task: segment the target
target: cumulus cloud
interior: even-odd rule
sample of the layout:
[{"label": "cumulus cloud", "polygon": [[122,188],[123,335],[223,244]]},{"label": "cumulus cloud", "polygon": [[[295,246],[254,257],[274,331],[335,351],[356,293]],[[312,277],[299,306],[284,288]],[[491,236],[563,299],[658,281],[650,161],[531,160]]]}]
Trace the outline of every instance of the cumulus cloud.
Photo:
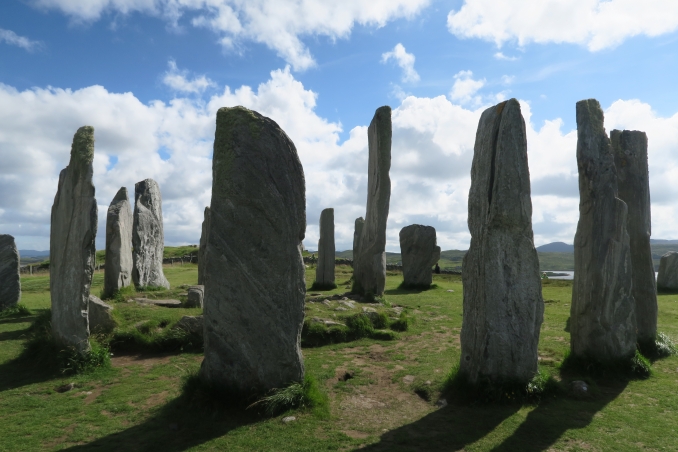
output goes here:
[{"label": "cumulus cloud", "polygon": [[485,85],[486,79],[474,80],[472,71],[468,70],[464,71],[461,71],[454,75],[455,82],[450,93],[450,98],[454,101],[458,102],[463,105],[468,104],[481,104],[483,99],[475,94]]},{"label": "cumulus cloud", "polygon": [[22,48],[30,52],[41,46],[42,44],[41,42],[32,40],[28,38],[18,35],[14,32],[10,30],[0,28],[0,42],[4,42],[10,45],[14,45]]},{"label": "cumulus cloud", "polygon": [[413,54],[407,52],[404,46],[399,42],[391,51],[383,53],[382,56],[381,62],[385,63],[392,59],[403,70],[402,81],[405,82],[416,82],[420,80],[419,75],[414,68],[415,58]]},{"label": "cumulus cloud", "polygon": [[517,57],[507,56],[501,52],[497,52],[494,54],[494,58],[499,60],[510,61],[515,61],[519,59]]},{"label": "cumulus cloud", "polygon": [[188,74],[188,70],[179,70],[174,60],[168,61],[169,69],[164,75],[163,79],[163,83],[175,91],[189,93],[200,93],[211,87],[215,87],[215,83],[204,75],[194,78],[190,80],[187,78]]},{"label": "cumulus cloud", "polygon": [[678,30],[678,3],[673,0],[657,0],[642,2],[634,0],[524,0],[513,2],[498,2],[494,0],[464,0],[463,6],[457,11],[453,10],[449,13],[447,21],[448,28],[451,33],[462,38],[478,38],[495,42],[498,47],[513,40],[522,46],[531,42],[542,43],[570,43],[584,45],[591,51],[595,51],[616,46],[630,37],[641,35],[653,37]]}]

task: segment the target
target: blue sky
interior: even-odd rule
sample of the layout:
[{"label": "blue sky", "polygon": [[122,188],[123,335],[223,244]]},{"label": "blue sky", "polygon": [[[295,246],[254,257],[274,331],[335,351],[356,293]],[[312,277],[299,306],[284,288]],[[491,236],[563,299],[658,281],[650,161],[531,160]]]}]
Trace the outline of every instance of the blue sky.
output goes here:
[{"label": "blue sky", "polygon": [[20,249],[49,248],[49,214],[59,172],[67,163],[72,135],[81,124],[95,126],[95,181],[100,218],[97,248],[104,248],[105,211],[118,188],[152,176],[163,190],[166,243],[172,245],[198,242],[204,206],[209,204],[211,184],[211,148],[216,108],[241,104],[274,118],[296,143],[307,176],[307,248],[316,248],[320,210],[334,206],[338,249],[351,248],[353,219],[364,215],[366,192],[366,127],[377,107],[388,104],[394,109],[393,190],[386,249],[398,252],[398,230],[411,223],[435,225],[442,249],[466,249],[470,237],[466,225],[466,202],[475,129],[482,110],[510,96],[520,100],[528,128],[528,146],[533,194],[535,242],[572,241],[577,219],[575,101],[595,97],[606,111],[606,127],[646,130],[649,138],[654,238],[676,238],[672,225],[677,213],[675,179],[678,173],[678,90],[674,89],[678,63],[678,6],[672,0],[657,0],[638,5],[628,0],[533,0],[498,2],[487,0],[430,1],[426,0],[347,0],[333,3],[317,0],[5,0],[0,6],[0,161],[0,232],[15,235]]}]

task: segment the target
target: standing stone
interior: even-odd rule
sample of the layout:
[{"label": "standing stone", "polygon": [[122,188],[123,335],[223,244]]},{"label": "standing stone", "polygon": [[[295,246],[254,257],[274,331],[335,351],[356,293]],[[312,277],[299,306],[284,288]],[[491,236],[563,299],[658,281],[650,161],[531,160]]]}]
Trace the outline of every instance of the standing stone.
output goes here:
[{"label": "standing stone", "polygon": [[471,235],[470,248],[463,260],[463,317],[461,335],[461,356],[460,371],[473,384],[486,380],[528,382],[537,371],[538,355],[537,350],[544,309],[538,257],[533,241],[532,211],[525,125],[518,100],[512,99],[485,110],[480,119],[475,141],[468,206],[468,224]]},{"label": "standing stone", "polygon": [[58,187],[51,213],[50,250],[50,284],[52,323],[52,330],[54,339],[64,345],[73,347],[82,354],[90,351],[88,317],[88,309],[90,290],[95,261],[95,240],[97,229],[98,212],[93,181],[94,129],[90,126],[83,126],[74,134],[69,164],[60,174]]},{"label": "standing stone", "polygon": [[113,331],[116,326],[116,323],[112,315],[113,307],[104,302],[96,296],[90,294],[89,299],[88,312],[89,326],[91,333],[109,333]]},{"label": "standing stone", "polygon": [[204,285],[197,285],[195,286],[189,286],[187,293],[187,300],[186,307],[194,308],[198,307],[199,308],[203,308],[204,298]]},{"label": "standing stone", "polygon": [[132,254],[132,237],[133,217],[126,187],[121,187],[108,207],[106,229],[106,245],[104,287],[104,297],[110,297],[123,288],[129,286],[132,282],[133,259]]},{"label": "standing stone", "polygon": [[354,231],[353,246],[352,251],[353,271],[354,275],[356,274],[357,262],[358,261],[357,257],[360,253],[359,251],[360,239],[364,225],[364,220],[361,216],[355,220]]},{"label": "standing stone", "polygon": [[20,301],[21,297],[20,272],[20,257],[13,236],[0,234],[0,311],[15,305]]},{"label": "standing stone", "polygon": [[428,288],[432,282],[432,266],[439,261],[441,249],[437,246],[436,231],[434,227],[415,224],[406,227],[401,230],[399,235],[403,270],[404,284],[405,287],[411,287]]},{"label": "standing stone", "polygon": [[659,269],[657,277],[657,284],[658,288],[666,290],[678,290],[678,252],[674,251],[670,251],[662,256],[660,260]]},{"label": "standing stone", "polygon": [[201,377],[210,383],[246,394],[259,393],[302,381],[304,377],[304,368],[300,339],[304,316],[305,272],[301,251],[306,225],[304,172],[293,142],[274,121],[246,108],[238,106],[233,108],[220,108],[217,113],[213,160],[213,185],[206,253],[209,264],[206,269],[204,309],[205,325],[205,357],[201,369]]},{"label": "standing stone", "polygon": [[335,288],[335,251],[334,228],[334,208],[326,208],[321,213],[319,226],[320,232],[320,237],[318,243],[318,263],[316,269],[316,279],[314,285],[320,288]]},{"label": "standing stone", "polygon": [[658,310],[655,275],[650,243],[651,229],[651,213],[647,145],[647,135],[641,131],[613,130],[610,135],[617,173],[618,197],[628,205],[628,221],[627,225],[630,242],[632,277],[632,294],[634,299],[638,342],[642,343],[653,342],[656,338]]},{"label": "standing stone", "polygon": [[354,278],[356,290],[363,293],[371,292],[375,295],[382,295],[385,287],[386,265],[385,251],[386,237],[386,229],[389,207],[391,188],[389,173],[391,162],[391,140],[392,136],[391,107],[385,106],[377,109],[368,130],[369,159],[368,170],[368,190],[366,215],[359,243],[359,255],[354,255]]},{"label": "standing stone", "polygon": [[636,327],[635,304],[632,293],[632,268],[629,236],[627,232],[627,204],[618,198],[617,175],[610,141],[605,131],[603,112],[597,100],[589,99],[577,102],[576,111],[578,139],[577,146],[577,159],[579,172],[580,216],[574,242],[575,267],[570,318],[571,350],[573,355],[606,361],[633,356],[636,349]]},{"label": "standing stone", "polygon": [[198,255],[198,285],[205,285],[204,276],[205,278],[206,257],[207,237],[209,229],[210,213],[210,209],[208,205],[204,211],[204,220],[202,224],[202,231],[200,239]]},{"label": "standing stone", "polygon": [[161,193],[158,184],[152,179],[147,179],[135,184],[135,204],[133,220],[133,232],[132,236],[133,246],[133,261],[134,265],[132,275],[135,286],[140,287],[148,286],[170,288],[170,284],[165,277],[162,266],[164,249],[164,241]]}]

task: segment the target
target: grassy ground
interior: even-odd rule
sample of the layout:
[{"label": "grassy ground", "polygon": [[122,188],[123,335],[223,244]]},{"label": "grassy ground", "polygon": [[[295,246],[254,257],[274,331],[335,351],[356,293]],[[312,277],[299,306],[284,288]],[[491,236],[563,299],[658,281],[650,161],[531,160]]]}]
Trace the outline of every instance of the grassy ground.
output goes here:
[{"label": "grassy ground", "polygon": [[[539,405],[514,405],[452,404],[440,409],[435,404],[440,386],[458,359],[462,308],[462,286],[458,275],[435,275],[436,288],[426,291],[397,290],[403,276],[391,272],[387,278],[386,304],[378,309],[392,317],[400,307],[414,322],[392,340],[365,339],[304,349],[306,371],[316,379],[329,398],[329,415],[303,409],[271,418],[235,410],[181,389],[184,377],[195,374],[203,357],[201,352],[182,350],[161,353],[119,352],[114,349],[111,368],[73,377],[19,360],[33,319],[50,307],[48,276],[22,277],[23,302],[34,314],[0,318],[0,451],[22,450],[175,451],[191,450],[268,451],[368,450],[375,451],[464,450],[470,451],[613,450],[675,450],[678,427],[678,357],[672,357],[653,363],[654,374],[647,380],[591,381],[594,394],[589,400],[576,400],[564,395],[542,401]],[[557,367],[568,349],[569,335],[566,330],[571,294],[571,282],[550,280],[544,283],[545,315],[539,350],[542,369],[567,382],[580,376],[560,374]],[[160,330],[168,330],[181,315],[198,313],[198,309],[162,308],[113,301],[120,332],[148,319]],[[344,311],[336,309],[346,306],[330,296],[346,292],[351,269],[339,266],[337,275],[338,289],[311,296],[316,301],[307,303],[307,316],[340,322],[347,316],[362,311],[363,303]],[[167,292],[149,292],[143,296],[182,299],[183,285],[197,283],[196,265],[164,267],[173,289]],[[660,299],[659,329],[678,339],[678,295],[661,295]],[[96,272],[92,292],[99,294],[104,274]],[[60,394],[55,389],[72,381],[76,388]],[[313,267],[307,271],[308,288],[315,278]],[[286,424],[280,421],[284,415],[295,415],[296,420]]]}]

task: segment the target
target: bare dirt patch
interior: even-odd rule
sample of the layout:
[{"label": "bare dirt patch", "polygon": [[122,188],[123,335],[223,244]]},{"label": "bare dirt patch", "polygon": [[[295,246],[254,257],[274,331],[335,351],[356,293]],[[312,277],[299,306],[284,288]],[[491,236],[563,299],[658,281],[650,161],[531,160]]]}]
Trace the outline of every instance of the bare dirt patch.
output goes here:
[{"label": "bare dirt patch", "polygon": [[146,355],[137,354],[133,355],[123,355],[113,356],[111,359],[111,365],[115,368],[123,368],[140,365],[146,368],[150,368],[159,364],[168,364],[174,355],[165,354],[153,355]]}]

